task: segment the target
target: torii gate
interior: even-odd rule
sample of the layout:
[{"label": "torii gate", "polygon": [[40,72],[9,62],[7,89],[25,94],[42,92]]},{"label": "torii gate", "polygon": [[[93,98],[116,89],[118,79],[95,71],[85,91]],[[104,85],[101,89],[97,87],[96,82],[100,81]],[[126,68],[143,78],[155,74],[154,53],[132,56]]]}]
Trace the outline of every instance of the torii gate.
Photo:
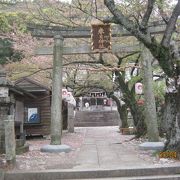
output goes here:
[{"label": "torii gate", "polygon": [[[33,36],[44,38],[54,38],[54,48],[41,48],[36,51],[36,55],[53,55],[53,75],[52,94],[51,117],[51,145],[61,145],[61,135],[62,121],[61,117],[62,101],[62,65],[63,55],[83,54],[96,53],[92,51],[90,46],[85,45],[77,47],[63,47],[63,38],[91,38],[91,27],[76,27],[72,28],[64,27],[49,26],[37,25],[30,25],[28,28],[31,32]],[[139,51],[140,49],[139,45],[132,46],[128,46],[112,45],[112,53],[123,52],[132,52]],[[112,26],[112,37],[131,36],[131,34],[119,25]],[[158,34],[164,32],[166,25],[161,23],[159,24],[153,25],[149,27],[150,34]]]}]

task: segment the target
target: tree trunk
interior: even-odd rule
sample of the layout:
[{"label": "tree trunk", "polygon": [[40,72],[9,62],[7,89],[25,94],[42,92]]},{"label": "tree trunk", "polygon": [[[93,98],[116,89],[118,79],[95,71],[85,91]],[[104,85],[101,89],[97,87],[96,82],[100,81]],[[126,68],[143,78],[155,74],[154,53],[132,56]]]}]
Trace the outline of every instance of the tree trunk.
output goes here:
[{"label": "tree trunk", "polygon": [[120,99],[114,95],[111,95],[111,98],[115,101],[117,106],[118,112],[120,116],[121,123],[121,127],[119,128],[127,128],[128,127],[127,116],[127,106],[126,105],[122,105],[120,102]]},{"label": "tree trunk", "polygon": [[172,49],[174,56],[174,60],[173,60],[176,64],[176,68],[174,73],[174,77],[173,79],[174,85],[173,83],[171,84],[170,82],[170,87],[171,88],[167,89],[173,92],[166,94],[165,98],[166,108],[165,116],[165,120],[167,123],[167,131],[166,135],[167,141],[165,146],[165,150],[168,150],[175,151],[177,154],[178,159],[180,159],[180,56],[179,47],[177,43],[175,41],[173,45],[172,44]]},{"label": "tree trunk", "polygon": [[138,138],[146,134],[147,132],[147,128],[145,122],[145,117],[143,111],[140,107],[138,107],[137,103],[130,103],[129,107],[131,111],[132,117],[133,115],[134,124],[136,128],[137,132],[136,133],[136,137]]},{"label": "tree trunk", "polygon": [[62,130],[67,130],[68,126],[68,104],[64,99],[62,102]]},{"label": "tree trunk", "polygon": [[147,128],[147,130],[148,140],[152,142],[158,142],[159,140],[159,136],[157,119],[156,108],[155,99],[153,91],[152,80],[153,82],[152,73],[152,65],[151,67],[152,60],[152,56],[148,49],[141,45],[142,47],[141,53],[142,57],[142,61],[143,79],[144,89],[145,107],[145,120]]},{"label": "tree trunk", "polygon": [[122,123],[122,128],[126,128],[130,126],[129,125],[127,121],[128,117],[128,113],[126,104],[123,104],[121,107],[121,116],[123,120]]},{"label": "tree trunk", "polygon": [[177,93],[170,93],[166,94],[165,99],[166,107],[165,116],[164,116],[167,123],[167,131],[166,136],[167,140],[164,151],[165,150],[175,151],[177,154],[179,160],[180,158],[180,85]]},{"label": "tree trunk", "polygon": [[164,117],[165,115],[164,111],[165,113],[166,111],[166,107],[165,103],[163,104],[162,104],[160,109],[158,113],[158,117],[159,127],[159,133],[160,137],[164,137],[164,136],[167,131],[167,120],[166,122]]},{"label": "tree trunk", "polygon": [[134,93],[129,90],[128,86],[125,82],[124,79],[121,74],[117,71],[114,73],[116,74],[119,85],[120,88],[123,94],[124,101],[127,106],[128,108],[129,106],[132,116],[133,116],[134,124],[137,130],[137,132],[136,134],[137,138],[145,134],[146,134],[146,126],[144,120],[145,118],[142,110],[138,105],[136,101]]}]

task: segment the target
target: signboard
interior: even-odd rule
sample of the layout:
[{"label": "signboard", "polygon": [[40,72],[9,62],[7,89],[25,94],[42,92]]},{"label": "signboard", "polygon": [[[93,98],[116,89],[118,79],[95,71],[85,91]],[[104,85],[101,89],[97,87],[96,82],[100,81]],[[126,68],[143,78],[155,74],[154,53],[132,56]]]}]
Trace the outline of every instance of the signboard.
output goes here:
[{"label": "signboard", "polygon": [[5,87],[0,87],[0,97],[4,97],[2,98],[7,97],[9,96],[9,88]]},{"label": "signboard", "polygon": [[27,119],[28,123],[40,123],[40,118],[38,112],[38,108],[28,108],[28,121]]},{"label": "signboard", "polygon": [[141,94],[143,93],[143,87],[142,83],[139,83],[139,82],[135,84],[135,93],[140,95]]},{"label": "signboard", "polygon": [[92,50],[95,51],[99,52],[110,51],[111,49],[111,29],[110,24],[98,24],[96,25],[92,25],[91,35],[92,43]]}]

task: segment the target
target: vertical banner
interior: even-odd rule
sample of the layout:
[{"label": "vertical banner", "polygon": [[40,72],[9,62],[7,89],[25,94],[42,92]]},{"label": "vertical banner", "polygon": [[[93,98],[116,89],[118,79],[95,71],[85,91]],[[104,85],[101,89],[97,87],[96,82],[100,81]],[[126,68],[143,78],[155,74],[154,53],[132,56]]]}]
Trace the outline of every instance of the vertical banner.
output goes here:
[{"label": "vertical banner", "polygon": [[93,51],[102,52],[107,52],[111,51],[111,28],[110,24],[95,24],[90,26],[92,27],[91,31],[92,49]]}]

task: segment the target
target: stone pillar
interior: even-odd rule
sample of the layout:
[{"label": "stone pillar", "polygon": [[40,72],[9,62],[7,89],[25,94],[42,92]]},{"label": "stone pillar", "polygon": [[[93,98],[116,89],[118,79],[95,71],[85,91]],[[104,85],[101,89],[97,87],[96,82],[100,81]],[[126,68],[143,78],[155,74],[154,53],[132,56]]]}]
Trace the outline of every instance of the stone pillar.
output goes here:
[{"label": "stone pillar", "polygon": [[62,111],[62,70],[63,44],[63,37],[59,35],[54,38],[54,48],[53,67],[53,74],[52,91],[52,95],[51,114],[51,145],[60,145],[61,143],[61,138],[62,120],[62,115],[61,117]]},{"label": "stone pillar", "polygon": [[[7,120],[7,116],[9,112],[10,97],[2,96],[1,94],[0,101],[0,153],[5,153],[5,133],[4,120]],[[6,87],[7,83],[6,74],[4,70],[2,69],[0,69],[0,88],[2,87]]]},{"label": "stone pillar", "polygon": [[4,176],[5,172],[4,170],[0,169],[0,180],[4,180]]},{"label": "stone pillar", "polygon": [[7,116],[9,108],[5,106],[1,106],[0,104],[0,153],[5,153],[5,133],[4,124],[4,120],[8,119],[7,118]]},{"label": "stone pillar", "polygon": [[152,142],[160,141],[159,140],[159,136],[157,120],[156,109],[155,99],[153,91],[153,87],[152,80],[153,82],[152,65],[152,60],[153,58],[149,50],[142,45],[141,46],[141,52],[142,62],[143,80],[144,88],[143,86],[144,91],[145,105],[145,120],[147,127],[148,140]]},{"label": "stone pillar", "polygon": [[16,159],[16,147],[15,136],[14,121],[14,117],[13,115],[9,115],[7,120],[4,120],[5,132],[5,145],[6,155],[6,159],[7,163],[12,164],[14,164]]},{"label": "stone pillar", "polygon": [[68,103],[68,132],[73,133],[74,133],[74,121],[75,117],[74,112],[74,106],[72,104]]}]

